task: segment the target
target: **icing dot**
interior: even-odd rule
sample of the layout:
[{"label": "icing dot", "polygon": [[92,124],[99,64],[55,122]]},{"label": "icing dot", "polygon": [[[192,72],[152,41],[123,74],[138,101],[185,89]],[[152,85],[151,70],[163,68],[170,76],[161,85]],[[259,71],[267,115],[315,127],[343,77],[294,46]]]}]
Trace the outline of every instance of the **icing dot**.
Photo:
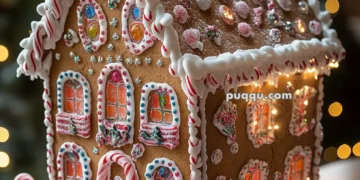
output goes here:
[{"label": "icing dot", "polygon": [[231,144],[230,149],[231,154],[237,154],[239,149],[239,146],[237,142],[235,142]]},{"label": "icing dot", "polygon": [[155,169],[154,168],[154,165],[150,165],[149,168],[151,170]]},{"label": "icing dot", "polygon": [[121,81],[121,74],[117,71],[116,71],[112,73],[111,80],[116,83]]},{"label": "icing dot", "polygon": [[178,122],[180,120],[177,118],[175,118],[175,122]]},{"label": "icing dot", "polygon": [[141,41],[144,37],[144,33],[145,31],[144,26],[140,23],[134,23],[130,25],[130,31],[129,33],[132,39],[137,42]]},{"label": "icing dot", "polygon": [[158,162],[159,164],[159,160],[155,160],[156,165]]},{"label": "icing dot", "polygon": [[95,11],[94,7],[92,5],[88,4],[84,7],[84,13],[86,17],[90,19],[94,18],[95,14],[96,14]]},{"label": "icing dot", "polygon": [[148,178],[151,178],[153,176],[150,174],[146,174],[147,179]]}]

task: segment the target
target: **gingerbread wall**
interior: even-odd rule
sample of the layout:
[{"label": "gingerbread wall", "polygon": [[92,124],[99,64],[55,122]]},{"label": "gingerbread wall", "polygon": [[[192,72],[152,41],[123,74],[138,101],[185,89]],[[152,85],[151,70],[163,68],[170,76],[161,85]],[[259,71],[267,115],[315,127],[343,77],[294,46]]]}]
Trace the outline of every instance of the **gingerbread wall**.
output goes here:
[{"label": "gingerbread wall", "polygon": [[[299,137],[294,136],[290,134],[289,127],[292,112],[293,100],[276,100],[276,107],[278,111],[278,116],[275,120],[280,129],[275,130],[275,139],[273,143],[269,145],[263,145],[259,148],[254,148],[253,143],[248,139],[247,128],[246,110],[247,102],[244,100],[232,100],[233,103],[237,105],[236,134],[237,138],[236,141],[239,145],[239,150],[237,154],[231,154],[229,145],[227,144],[226,139],[213,124],[214,114],[226,98],[225,94],[223,90],[217,90],[215,94],[209,93],[205,103],[206,111],[206,116],[207,154],[208,158],[207,165],[207,169],[208,179],[214,179],[218,176],[226,176],[227,179],[238,179],[239,172],[246,163],[251,159],[257,159],[268,163],[269,173],[268,178],[271,179],[272,175],[277,171],[284,173],[285,168],[284,163],[288,152],[298,145],[309,146],[312,150],[314,157],[314,146],[315,138],[313,129]],[[314,79],[313,73],[306,73],[302,74],[298,74],[288,77],[280,76],[279,79],[278,89],[271,85],[265,84],[262,89],[249,87],[241,87],[237,89],[237,93],[252,92],[260,92],[265,94],[272,93],[287,93],[286,88],[286,84],[288,81],[292,82],[294,89],[291,93],[301,88],[306,85],[317,89],[319,81]],[[309,103],[306,109],[307,113],[304,118],[310,119],[315,118],[316,114],[317,93],[315,97],[309,99]],[[222,161],[216,165],[211,162],[211,154],[216,149],[221,149],[223,156]],[[308,176],[312,177],[311,172]]]},{"label": "gingerbread wall", "polygon": [[[150,82],[167,83],[174,88],[177,94],[181,117],[180,134],[180,144],[176,149],[170,150],[164,147],[155,147],[145,145],[145,154],[135,162],[139,177],[142,180],[146,178],[144,176],[146,165],[156,158],[165,157],[175,162],[185,179],[190,178],[189,160],[187,151],[188,147],[187,141],[189,137],[187,122],[188,112],[186,102],[187,99],[180,86],[180,79],[171,77],[168,71],[170,60],[162,58],[160,51],[161,43],[158,41],[150,48],[140,55],[136,56],[127,51],[123,38],[117,41],[112,39],[112,35],[116,32],[121,36],[121,8],[125,1],[119,2],[117,10],[111,11],[107,8],[106,1],[98,1],[102,6],[108,22],[114,17],[118,20],[118,26],[114,28],[108,25],[108,41],[96,52],[90,53],[86,53],[81,43],[77,43],[72,47],[67,47],[62,39],[60,40],[54,53],[60,53],[63,57],[58,61],[54,59],[50,74],[51,94],[53,109],[52,114],[54,125],[56,128],[55,116],[57,113],[57,79],[59,74],[64,71],[71,70],[79,72],[85,76],[90,83],[91,91],[91,135],[89,139],[85,139],[77,136],[55,134],[54,152],[56,157],[60,147],[65,142],[74,142],[84,148],[91,160],[92,179],[96,179],[96,175],[98,167],[98,162],[102,156],[111,150],[121,150],[130,155],[132,145],[126,145],[120,148],[115,148],[108,146],[101,147],[98,154],[92,153],[93,147],[97,147],[95,137],[98,130],[97,113],[97,89],[98,91],[97,79],[101,70],[106,64],[106,56],[111,55],[115,59],[115,55],[121,55],[124,61],[128,57],[141,59],[142,65],[129,64],[123,63],[129,72],[134,84],[135,103],[134,136],[134,143],[138,143],[140,120],[139,116],[141,88],[145,83]],[[77,19],[76,12],[77,2],[76,0],[70,10],[65,27],[65,32],[70,28],[77,31]],[[125,180],[123,170],[119,165],[112,164],[112,179],[115,175],[119,175]],[[90,55],[101,56],[105,59],[100,63],[94,63],[90,62]],[[80,63],[75,63],[69,52],[73,52],[81,58]],[[113,52],[109,52],[106,45],[111,42],[115,47]],[[155,64],[159,58],[163,60],[163,66],[159,67]],[[148,65],[145,63],[144,58],[152,58],[152,63]],[[88,68],[94,68],[94,75],[88,75]],[[141,84],[136,84],[135,79],[139,77],[141,80]],[[56,158],[54,162],[56,167]]]}]

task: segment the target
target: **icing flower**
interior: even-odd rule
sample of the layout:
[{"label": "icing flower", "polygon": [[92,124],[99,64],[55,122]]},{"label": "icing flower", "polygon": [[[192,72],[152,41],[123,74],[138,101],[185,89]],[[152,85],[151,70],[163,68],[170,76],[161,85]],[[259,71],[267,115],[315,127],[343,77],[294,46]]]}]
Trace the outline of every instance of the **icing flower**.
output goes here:
[{"label": "icing flower", "polygon": [[312,34],[313,33],[315,35],[320,35],[322,31],[322,26],[321,22],[320,22],[316,20],[313,20],[309,22],[309,28]]},{"label": "icing flower", "polygon": [[257,27],[260,27],[263,21],[262,18],[263,13],[263,9],[262,7],[258,7],[253,9],[255,15],[253,19],[254,22]]},{"label": "icing flower", "polygon": [[292,3],[291,0],[276,0],[279,6],[285,11],[291,11],[292,7]]},{"label": "icing flower", "polygon": [[255,4],[260,4],[265,0],[253,0],[251,1]]},{"label": "icing flower", "polygon": [[215,43],[220,46],[221,44],[221,32],[216,26],[212,25],[213,26],[207,26],[205,29],[205,33],[206,37],[210,38],[210,39],[214,40]]},{"label": "icing flower", "polygon": [[246,37],[250,37],[252,33],[251,32],[251,28],[248,23],[242,22],[238,24],[238,32],[239,32],[241,36]]},{"label": "icing flower", "polygon": [[249,7],[246,2],[242,1],[237,1],[239,2],[234,2],[233,6],[234,10],[237,14],[238,15],[242,18],[245,19],[247,18],[250,10]]},{"label": "icing flower", "polygon": [[199,49],[201,52],[203,49],[203,43],[200,42],[200,30],[191,28],[186,30],[183,33],[183,38],[188,45],[193,49]]},{"label": "icing flower", "polygon": [[268,10],[271,10],[275,8],[275,4],[274,0],[267,0],[267,6]]},{"label": "icing flower", "polygon": [[221,17],[226,24],[230,25],[234,25],[235,21],[235,17],[233,11],[228,7],[224,5],[221,5],[218,10]]},{"label": "icing flower", "polygon": [[210,8],[211,2],[210,0],[195,0],[196,3],[199,8],[204,11]]},{"label": "icing flower", "polygon": [[274,28],[270,30],[269,35],[270,38],[273,42],[278,43],[281,41],[281,31],[278,29]]},{"label": "icing flower", "polygon": [[182,24],[184,24],[187,20],[189,17],[187,10],[182,6],[180,5],[176,5],[174,8],[173,13],[174,11],[175,16],[179,21]]}]

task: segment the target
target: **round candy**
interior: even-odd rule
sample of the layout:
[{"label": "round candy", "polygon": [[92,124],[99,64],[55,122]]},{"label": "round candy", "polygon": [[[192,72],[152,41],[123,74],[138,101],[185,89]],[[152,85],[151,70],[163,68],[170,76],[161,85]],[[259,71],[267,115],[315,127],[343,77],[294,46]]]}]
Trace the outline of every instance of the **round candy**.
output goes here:
[{"label": "round candy", "polygon": [[134,4],[131,8],[131,14],[134,20],[138,20],[140,17],[140,9],[135,5]]},{"label": "round candy", "polygon": [[92,5],[88,4],[84,7],[84,13],[86,17],[90,19],[94,18],[95,14],[96,14],[95,11],[94,7]]},{"label": "round candy", "polygon": [[235,142],[230,145],[230,150],[231,154],[237,154],[239,149],[239,146],[237,142]]},{"label": "round candy", "polygon": [[144,30],[145,32],[144,26],[140,23],[134,23],[130,25],[130,35],[133,40],[137,42],[141,41],[144,37]]},{"label": "round candy", "polygon": [[99,29],[99,25],[96,23],[91,23],[88,28],[87,35],[88,33],[88,35],[91,39],[95,39],[98,35]]},{"label": "round candy", "polygon": [[113,82],[117,83],[121,81],[121,76],[120,72],[116,71],[115,70],[112,74],[111,79]]}]

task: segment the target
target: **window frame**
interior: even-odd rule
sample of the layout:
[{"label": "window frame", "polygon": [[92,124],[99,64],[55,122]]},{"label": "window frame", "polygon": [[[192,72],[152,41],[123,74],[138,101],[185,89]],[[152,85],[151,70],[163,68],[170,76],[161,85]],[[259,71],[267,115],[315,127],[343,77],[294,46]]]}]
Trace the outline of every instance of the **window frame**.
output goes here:
[{"label": "window frame", "polygon": [[[247,164],[243,166],[238,176],[238,179],[245,179],[248,174],[250,173],[251,174],[251,178],[252,180],[253,173],[257,171],[261,172],[260,173],[260,179],[265,179],[267,178],[269,173],[268,164],[267,162],[258,160],[259,159],[250,159]],[[252,169],[256,168],[255,169],[255,170]]]},{"label": "window frame", "polygon": [[310,147],[308,146],[303,147],[300,145],[295,147],[287,153],[287,156],[285,160],[285,163],[284,180],[288,180],[291,176],[296,174],[293,169],[296,162],[295,159],[297,157],[302,157],[303,159],[303,164],[302,175],[303,179],[305,179],[310,176],[310,172],[312,156],[312,151]]},{"label": "window frame", "polygon": [[145,176],[146,180],[154,180],[154,173],[158,168],[163,167],[170,169],[173,175],[174,180],[181,180],[183,179],[182,174],[180,170],[175,163],[175,162],[170,160],[166,158],[155,158],[152,162],[147,164],[146,169],[144,176]]}]

